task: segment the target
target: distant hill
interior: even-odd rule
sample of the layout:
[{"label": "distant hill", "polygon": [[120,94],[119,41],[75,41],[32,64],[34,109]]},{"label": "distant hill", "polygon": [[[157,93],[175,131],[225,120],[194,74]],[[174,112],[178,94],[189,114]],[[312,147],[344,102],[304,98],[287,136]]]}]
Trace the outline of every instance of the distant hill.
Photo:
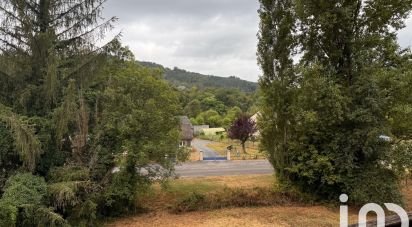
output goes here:
[{"label": "distant hill", "polygon": [[165,79],[176,86],[183,86],[187,88],[190,88],[195,86],[201,89],[204,88],[236,88],[242,91],[247,92],[252,92],[256,91],[258,84],[254,82],[246,81],[234,76],[226,77],[221,77],[210,75],[204,75],[199,73],[191,72],[181,69],[176,67],[172,69],[162,66],[162,65],[150,62],[139,62],[141,65],[152,68],[158,68],[162,69],[165,73]]}]

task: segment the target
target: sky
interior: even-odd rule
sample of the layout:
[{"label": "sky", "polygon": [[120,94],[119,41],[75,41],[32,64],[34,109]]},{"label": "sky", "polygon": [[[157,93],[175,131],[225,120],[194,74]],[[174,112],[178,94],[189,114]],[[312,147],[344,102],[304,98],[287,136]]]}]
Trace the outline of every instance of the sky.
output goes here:
[{"label": "sky", "polygon": [[[257,12],[259,5],[257,0],[110,0],[105,4],[104,17],[117,16],[119,20],[111,34],[122,33],[122,43],[130,48],[138,60],[158,63],[170,68],[177,67],[190,71],[199,73],[226,77],[231,76],[236,76],[249,81],[257,81],[261,73],[257,64],[256,57],[257,36],[259,20]],[[401,31],[398,36],[401,46],[405,47],[412,46],[412,19],[408,19],[406,28]]]}]

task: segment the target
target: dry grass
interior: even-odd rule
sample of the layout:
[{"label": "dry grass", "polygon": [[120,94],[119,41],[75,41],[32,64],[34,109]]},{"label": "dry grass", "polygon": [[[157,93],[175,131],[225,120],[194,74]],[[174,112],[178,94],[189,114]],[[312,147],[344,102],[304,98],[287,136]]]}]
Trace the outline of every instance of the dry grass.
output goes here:
[{"label": "dry grass", "polygon": [[[124,219],[109,225],[111,227],[153,227],[169,226],[178,227],[216,227],[241,226],[248,227],[279,226],[303,226],[307,227],[330,226],[339,226],[339,209],[331,209],[319,206],[303,207],[291,206],[289,207],[274,207],[252,208],[236,208],[226,209],[204,212],[192,212],[179,215],[176,215],[163,211],[147,214],[141,216]],[[356,216],[352,215],[350,220],[356,220]]]},{"label": "dry grass", "polygon": [[[246,150],[247,154],[243,156],[243,153],[240,142],[235,140],[233,140],[225,139],[218,142],[214,142],[210,144],[206,145],[210,148],[214,150],[223,156],[226,156],[226,150],[228,146],[233,145],[233,149],[231,155],[233,160],[237,158],[241,159],[245,156],[245,159],[249,159],[254,156],[258,155],[258,158],[264,158],[262,153],[259,149],[259,147],[258,142],[253,143],[249,141],[247,142],[246,143]],[[239,157],[237,157],[237,154],[239,154]]]},{"label": "dry grass", "polygon": [[409,183],[404,185],[403,184],[402,195],[403,193],[406,208],[408,211],[412,211],[412,180],[409,180]]},{"label": "dry grass", "polygon": [[265,175],[257,175],[235,176],[216,176],[208,177],[194,178],[190,178],[178,179],[174,181],[177,184],[193,183],[194,184],[206,183],[211,184],[217,186],[224,186],[233,188],[236,187],[246,187],[250,188],[257,187],[272,187],[275,182],[274,176],[270,174]]},{"label": "dry grass", "polygon": [[[167,208],[177,200],[192,192],[197,192],[201,193],[217,191],[225,187],[236,188],[273,187],[274,183],[274,177],[270,175],[252,175],[250,176],[207,177],[192,179],[180,179],[170,182],[170,185],[164,191],[159,185],[155,185],[150,196],[146,196],[145,199],[150,202],[150,208],[151,212],[142,215],[121,219],[108,223],[107,226],[112,227],[160,227],[164,226],[179,227],[221,227],[238,226],[243,227],[284,226],[303,226],[307,227],[324,226],[339,226],[339,207],[300,205],[279,206],[265,207],[237,208],[227,208],[209,211],[197,211],[180,214],[173,214]],[[412,210],[412,184],[409,184],[407,188],[405,185],[403,192],[408,209]],[[350,223],[355,223],[357,219],[357,210],[350,210]]]},{"label": "dry grass", "polygon": [[236,176],[214,177],[190,178],[177,179],[170,182],[164,188],[162,185],[158,184],[153,185],[149,193],[144,194],[138,202],[140,204],[146,204],[147,208],[153,211],[164,210],[170,208],[178,201],[193,193],[207,193],[222,190],[226,187],[231,188],[273,187],[275,181],[273,175],[250,175],[246,176]]}]

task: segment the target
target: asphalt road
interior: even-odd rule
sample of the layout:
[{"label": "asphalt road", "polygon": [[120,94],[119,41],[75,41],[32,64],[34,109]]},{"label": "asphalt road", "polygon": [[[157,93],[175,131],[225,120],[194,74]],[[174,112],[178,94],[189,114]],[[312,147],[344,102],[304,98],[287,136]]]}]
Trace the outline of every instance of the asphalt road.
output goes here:
[{"label": "asphalt road", "polygon": [[199,151],[203,151],[203,157],[207,158],[220,157],[220,156],[218,153],[211,149],[206,146],[209,144],[214,142],[211,141],[198,139],[194,139],[192,142],[192,146],[197,150]]},{"label": "asphalt road", "polygon": [[250,160],[245,161],[202,161],[189,163],[185,163],[175,166],[176,174],[181,177],[194,177],[217,176],[243,175],[265,174],[269,174],[274,173],[273,167],[271,165],[267,160]]}]

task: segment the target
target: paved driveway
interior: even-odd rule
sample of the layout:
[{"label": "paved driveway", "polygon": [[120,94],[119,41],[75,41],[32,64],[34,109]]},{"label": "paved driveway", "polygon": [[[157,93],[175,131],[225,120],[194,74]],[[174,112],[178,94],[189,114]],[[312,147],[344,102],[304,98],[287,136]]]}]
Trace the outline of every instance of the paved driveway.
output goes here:
[{"label": "paved driveway", "polygon": [[181,177],[193,177],[216,176],[242,175],[253,174],[269,174],[274,173],[274,170],[270,163],[266,160],[249,160],[245,161],[202,161],[189,163],[185,163],[175,166],[176,174]]},{"label": "paved driveway", "polygon": [[198,139],[194,139],[192,142],[192,146],[197,150],[199,151],[203,151],[203,157],[208,158],[221,157],[217,152],[212,149],[211,149],[206,145],[213,143],[212,141]]}]

